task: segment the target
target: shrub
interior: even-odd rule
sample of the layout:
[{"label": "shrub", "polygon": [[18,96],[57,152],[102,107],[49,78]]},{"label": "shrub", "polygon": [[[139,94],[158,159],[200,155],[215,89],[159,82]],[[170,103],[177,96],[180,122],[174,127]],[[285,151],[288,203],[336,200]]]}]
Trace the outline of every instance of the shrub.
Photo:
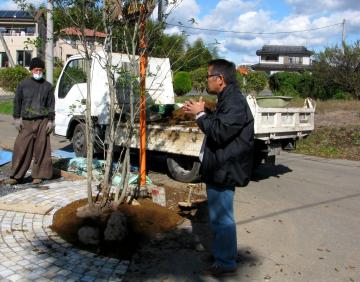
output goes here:
[{"label": "shrub", "polygon": [[339,91],[333,96],[334,99],[339,100],[352,100],[353,98],[351,94],[347,92]]},{"label": "shrub", "polygon": [[177,95],[181,96],[187,93],[192,89],[192,85],[190,75],[188,72],[179,71],[181,72],[177,72],[174,77],[174,90],[176,94]]},{"label": "shrub", "polygon": [[54,68],[53,75],[53,86],[55,87],[57,83],[57,82],[62,70],[62,67],[60,66],[58,66]]},{"label": "shrub", "polygon": [[282,95],[289,96],[299,96],[299,92],[297,91],[299,82],[300,82],[302,75],[296,72],[279,72],[270,76],[269,83],[270,88],[273,92],[278,93]]},{"label": "shrub", "polygon": [[240,74],[238,71],[236,74],[237,81],[240,88],[244,93],[254,92],[258,93],[265,89],[268,83],[268,77],[265,72],[260,72],[256,71],[254,72],[250,72],[246,75]]},{"label": "shrub", "polygon": [[265,72],[260,72],[254,71],[256,72],[249,72],[245,77],[246,83],[245,88],[247,92],[254,91],[257,93],[258,93],[264,89],[267,85],[268,81],[268,78]]},{"label": "shrub", "polygon": [[199,92],[203,92],[205,91],[207,86],[206,79],[207,71],[207,67],[201,67],[199,68],[194,70],[190,72],[190,74],[192,85],[195,90]]},{"label": "shrub", "polygon": [[4,68],[0,70],[0,86],[4,88],[5,90],[14,91],[16,90],[16,88],[20,81],[30,75],[29,71],[25,68],[21,66],[16,66],[14,67],[8,68]]}]

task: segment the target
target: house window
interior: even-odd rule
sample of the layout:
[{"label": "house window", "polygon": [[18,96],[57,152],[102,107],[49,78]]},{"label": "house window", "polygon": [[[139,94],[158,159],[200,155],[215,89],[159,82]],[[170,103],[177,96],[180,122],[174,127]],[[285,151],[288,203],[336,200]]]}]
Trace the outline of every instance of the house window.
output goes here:
[{"label": "house window", "polygon": [[17,65],[19,65],[25,67],[29,67],[32,56],[32,51],[24,50],[17,50],[16,53],[17,61]]},{"label": "house window", "polygon": [[289,64],[302,64],[302,57],[289,57]]},{"label": "house window", "polygon": [[0,52],[0,61],[1,67],[9,67],[9,62],[8,57],[6,53],[7,52]]},{"label": "house window", "polygon": [[261,56],[261,59],[264,61],[278,62],[279,60],[279,56],[277,55],[263,55],[265,56]]}]

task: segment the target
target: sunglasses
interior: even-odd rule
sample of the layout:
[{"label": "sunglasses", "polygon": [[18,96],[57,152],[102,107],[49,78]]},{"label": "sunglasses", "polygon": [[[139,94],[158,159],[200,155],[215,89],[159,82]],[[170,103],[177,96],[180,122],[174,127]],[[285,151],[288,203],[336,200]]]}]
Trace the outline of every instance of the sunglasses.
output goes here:
[{"label": "sunglasses", "polygon": [[210,79],[208,78],[216,76],[221,76],[221,74],[217,73],[213,74],[208,74],[206,75],[206,79]]}]

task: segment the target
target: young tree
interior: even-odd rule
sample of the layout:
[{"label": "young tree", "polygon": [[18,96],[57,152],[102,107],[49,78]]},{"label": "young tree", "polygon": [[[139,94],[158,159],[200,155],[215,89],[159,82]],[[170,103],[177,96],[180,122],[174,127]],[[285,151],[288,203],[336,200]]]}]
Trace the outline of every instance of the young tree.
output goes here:
[{"label": "young tree", "polygon": [[[139,56],[150,51],[162,57],[172,56],[173,68],[180,68],[184,61],[185,55],[189,56],[190,52],[184,53],[185,38],[183,35],[169,36],[163,34],[164,25],[150,23],[148,29],[143,29],[144,25],[155,6],[155,0],[145,0],[141,1],[129,0],[125,1],[113,0],[98,1],[94,0],[54,0],[54,15],[62,18],[57,20],[57,30],[67,26],[76,29],[77,45],[78,51],[82,56],[84,62],[81,68],[75,67],[72,72],[70,67],[68,73],[63,75],[64,79],[70,81],[69,88],[63,87],[62,91],[69,91],[71,86],[86,82],[86,90],[81,101],[72,107],[79,115],[83,114],[84,118],[79,117],[78,124],[80,130],[85,129],[86,145],[87,178],[88,200],[87,212],[96,213],[112,199],[116,206],[123,201],[128,193],[128,180],[130,168],[130,146],[136,121],[139,115],[139,102],[137,98],[139,79]],[[106,139],[93,122],[92,112],[91,89],[93,76],[91,66],[94,60],[98,60],[105,71],[109,95],[107,99],[109,123],[106,127]],[[94,147],[100,146],[106,151],[105,170],[101,185],[102,200],[100,205],[94,205],[92,191],[92,172]],[[120,160],[122,164],[117,166],[117,172],[121,170],[121,183],[117,187],[114,199],[110,198],[110,192],[114,175],[113,164],[113,152],[116,133],[119,127],[126,130],[126,139],[123,144]],[[129,68],[113,62],[113,54],[114,50],[122,52],[129,60]],[[99,52],[93,43],[96,38],[96,31],[103,31],[106,35],[103,45],[103,52]],[[117,100],[120,89],[130,106],[128,110]],[[143,41],[138,35],[144,31],[151,41],[148,46],[144,46]],[[89,38],[87,32],[89,28],[93,30],[93,38]],[[203,53],[193,48],[197,55],[193,57],[195,59]],[[173,6],[176,7],[178,1],[172,1]],[[145,79],[139,83],[144,85]],[[187,57],[188,62],[193,58]],[[172,9],[167,9],[170,14]],[[207,57],[206,47],[204,52]],[[129,192],[134,195],[135,191]],[[101,21],[98,20],[101,14]],[[202,48],[203,44],[198,45]]]},{"label": "young tree", "polygon": [[190,72],[190,75],[193,87],[195,90],[201,93],[205,91],[207,86],[205,78],[206,78],[207,72],[207,67],[200,67]]},{"label": "young tree", "polygon": [[327,95],[331,97],[339,91],[347,92],[351,94],[353,98],[360,99],[360,40],[351,45],[344,44],[343,49],[336,46],[327,48],[322,52],[318,53],[315,58],[313,74],[314,76],[318,76],[322,80],[324,85],[329,85],[333,86],[325,91],[331,95]]}]

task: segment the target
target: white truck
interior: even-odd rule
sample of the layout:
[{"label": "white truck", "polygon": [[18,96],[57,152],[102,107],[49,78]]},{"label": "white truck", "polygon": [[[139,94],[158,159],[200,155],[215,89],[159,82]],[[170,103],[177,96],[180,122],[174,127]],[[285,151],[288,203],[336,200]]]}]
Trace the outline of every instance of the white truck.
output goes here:
[{"label": "white truck", "polygon": [[[294,108],[266,107],[260,107],[255,97],[247,95],[247,100],[255,120],[254,128],[255,136],[254,168],[258,166],[263,160],[268,163],[274,163],[276,155],[283,149],[290,149],[294,147],[296,140],[306,137],[314,128],[314,118],[315,106],[312,100],[306,99],[303,107]],[[204,136],[199,129],[185,122],[174,125],[150,123],[147,124],[147,150],[166,157],[169,174],[175,179],[184,182],[192,182],[198,180],[200,163],[198,158]],[[68,59],[59,77],[55,90],[56,101],[55,106],[56,115],[55,120],[55,134],[65,136],[72,141],[73,147],[77,156],[86,156],[86,145],[83,121],[86,95],[86,77],[84,73],[84,61],[82,55],[75,55]],[[109,93],[106,73],[103,67],[103,56],[99,55],[93,58],[91,65],[91,85],[92,115],[96,132],[105,140],[106,130],[109,123]],[[153,103],[166,105],[175,103],[169,59],[149,58],[146,82],[146,90]],[[127,69],[129,65],[128,56],[123,54],[113,54],[113,65]],[[116,145],[122,146],[125,139],[124,127],[120,126],[117,131]],[[139,136],[135,131],[131,146],[133,148],[139,148]]]}]

